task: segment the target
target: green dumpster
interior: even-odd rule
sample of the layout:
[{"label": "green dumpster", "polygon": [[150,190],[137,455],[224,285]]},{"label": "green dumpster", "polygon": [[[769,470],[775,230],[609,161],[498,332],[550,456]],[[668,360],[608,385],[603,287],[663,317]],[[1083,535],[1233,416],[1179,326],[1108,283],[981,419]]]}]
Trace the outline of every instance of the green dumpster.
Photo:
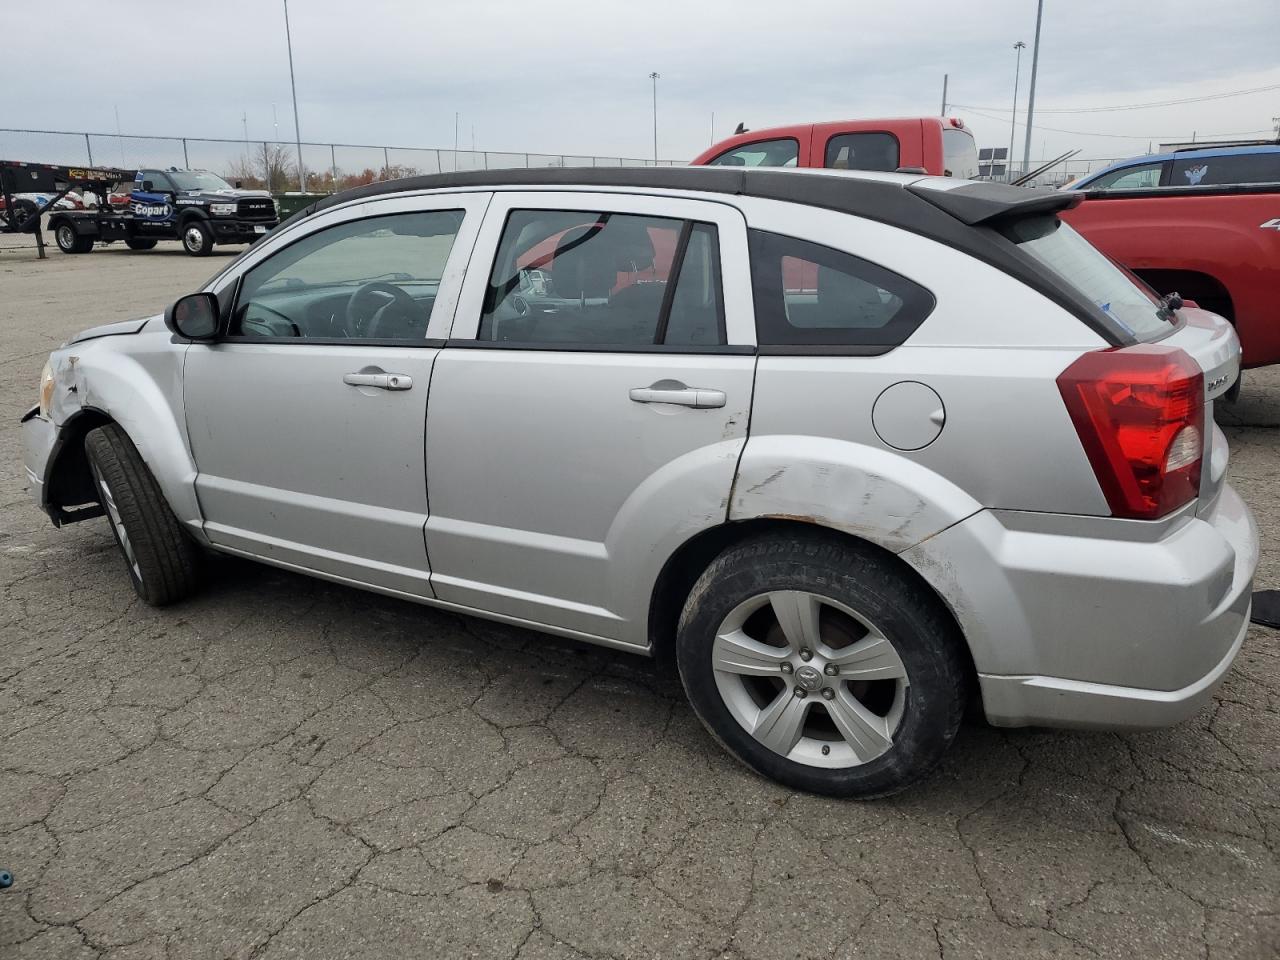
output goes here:
[{"label": "green dumpster", "polygon": [[285,192],[273,194],[280,220],[283,221],[304,207],[329,195],[324,193]]}]

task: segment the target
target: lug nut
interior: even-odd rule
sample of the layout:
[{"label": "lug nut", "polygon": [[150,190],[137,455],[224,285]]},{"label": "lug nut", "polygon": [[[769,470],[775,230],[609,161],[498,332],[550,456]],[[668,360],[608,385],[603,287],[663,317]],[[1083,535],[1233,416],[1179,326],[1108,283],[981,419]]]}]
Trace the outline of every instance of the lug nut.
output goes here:
[{"label": "lug nut", "polygon": [[829,687],[824,687],[822,691],[822,696],[827,700],[831,700],[835,697],[835,692],[833,688]]},{"label": "lug nut", "polygon": [[835,676],[839,674],[839,669],[837,665],[833,663],[827,663],[824,668],[824,673],[828,676]]},{"label": "lug nut", "polygon": [[807,692],[801,687],[796,687],[794,690],[794,696],[798,699],[803,699],[807,696]]},{"label": "lug nut", "polygon": [[830,745],[823,745],[821,749],[822,755],[826,756],[830,754]]},{"label": "lug nut", "polygon": [[800,656],[802,660],[807,661],[811,660],[813,655],[812,651],[806,648],[802,648],[800,651]]},{"label": "lug nut", "polygon": [[793,671],[793,665],[789,662],[783,662],[781,665],[781,671],[785,674],[791,674]]}]

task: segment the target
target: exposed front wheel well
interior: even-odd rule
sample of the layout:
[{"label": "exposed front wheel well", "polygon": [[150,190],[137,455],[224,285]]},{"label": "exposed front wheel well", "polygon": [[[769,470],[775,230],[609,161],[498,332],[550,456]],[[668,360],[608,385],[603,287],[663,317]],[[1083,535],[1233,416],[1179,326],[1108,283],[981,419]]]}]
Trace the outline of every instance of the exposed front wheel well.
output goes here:
[{"label": "exposed front wheel well", "polygon": [[[918,583],[936,603],[938,611],[954,625],[958,636],[964,637],[963,630],[950,607],[918,572],[898,556],[868,541],[828,527],[792,519],[766,517],[728,523],[703,531],[684,543],[667,561],[657,579],[651,597],[648,628],[649,643],[654,656],[666,665],[672,662],[679,618],[693,586],[713,560],[728,548],[751,539],[780,534],[856,543],[873,551],[903,576]],[[976,670],[965,644],[972,690],[977,690]]]},{"label": "exposed front wheel well", "polygon": [[60,431],[47,483],[47,503],[51,515],[57,523],[72,519],[86,518],[92,514],[86,513],[83,517],[66,515],[74,508],[97,503],[99,499],[85,451],[84,439],[92,429],[114,422],[106,413],[91,408],[79,413],[65,423]]}]

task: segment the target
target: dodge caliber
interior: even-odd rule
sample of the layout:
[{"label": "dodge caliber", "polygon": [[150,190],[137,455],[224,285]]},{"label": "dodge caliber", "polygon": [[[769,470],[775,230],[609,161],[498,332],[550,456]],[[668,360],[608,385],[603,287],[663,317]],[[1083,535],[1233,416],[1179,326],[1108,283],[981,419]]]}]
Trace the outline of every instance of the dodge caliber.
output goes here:
[{"label": "dodge caliber", "polygon": [[1058,219],[1079,197],[943,178],[724,169],[510,171],[423,177],[371,185],[314,203],[159,317],[91,328],[52,353],[24,427],[30,493],[56,525],[106,515],[133,587],[148,604],[172,604],[197,589],[205,551],[234,554],[360,588],[673,661],[697,716],[730,753],[759,772],[800,790],[864,798],[901,790],[939,762],[974,697],[991,723],[1117,729],[1169,725],[1197,712],[1224,678],[1245,637],[1259,538],[1249,510],[1225,480],[1228,452],[1211,407],[1238,377],[1240,346],[1229,324],[1206,312],[1160,301]]}]

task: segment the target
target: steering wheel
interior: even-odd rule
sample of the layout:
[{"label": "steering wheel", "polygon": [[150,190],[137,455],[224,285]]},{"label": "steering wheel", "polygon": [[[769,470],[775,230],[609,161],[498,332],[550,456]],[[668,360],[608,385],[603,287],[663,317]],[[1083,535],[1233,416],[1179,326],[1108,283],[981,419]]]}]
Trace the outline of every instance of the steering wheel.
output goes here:
[{"label": "steering wheel", "polygon": [[[346,328],[349,336],[371,338],[385,337],[396,326],[400,326],[403,339],[403,328],[416,326],[424,322],[425,318],[419,304],[400,287],[385,281],[371,281],[360,286],[351,296],[346,306]],[[399,323],[395,325],[389,313],[394,307]],[[365,312],[368,308],[373,311],[366,320]],[[384,301],[375,307],[375,300]]]}]

